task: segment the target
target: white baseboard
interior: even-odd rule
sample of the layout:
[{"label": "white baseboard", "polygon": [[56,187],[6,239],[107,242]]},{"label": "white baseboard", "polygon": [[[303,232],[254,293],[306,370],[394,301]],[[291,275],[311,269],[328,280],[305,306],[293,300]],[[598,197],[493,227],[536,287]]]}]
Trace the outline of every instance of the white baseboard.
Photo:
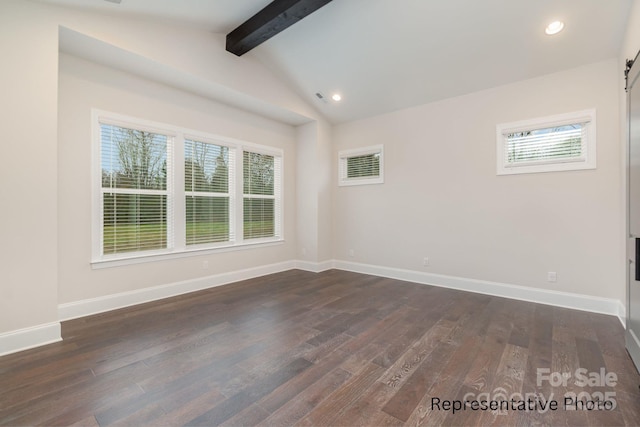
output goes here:
[{"label": "white baseboard", "polygon": [[295,268],[298,269],[310,272],[318,273],[332,269],[334,263],[332,260],[321,262],[311,262],[307,261],[297,260],[295,263]]},{"label": "white baseboard", "polygon": [[[332,269],[344,270],[430,285],[561,307],[617,316],[624,327],[626,323],[625,305],[618,300],[507,284],[452,276],[433,274],[416,271],[336,260],[326,261],[320,263],[297,260],[262,266],[148,288],[69,303],[61,304],[58,307],[60,321],[77,318],[210,288],[289,270],[294,268],[317,273]],[[0,356],[56,342],[61,340],[61,326],[59,321],[0,334]]]},{"label": "white baseboard", "polygon": [[215,287],[279,272],[290,270],[296,267],[296,261],[290,261],[267,265],[189,280],[127,292],[58,305],[59,320],[68,320],[91,315],[170,297]]},{"label": "white baseboard", "polygon": [[625,309],[623,304],[618,300],[550,290],[540,289],[494,282],[421,272],[381,266],[334,260],[333,267],[342,270],[367,274],[418,283],[466,291],[519,300],[609,315],[617,316],[623,325],[625,325]]},{"label": "white baseboard", "polygon": [[624,304],[620,301],[618,301],[618,310],[617,315],[624,329],[625,328],[626,330],[626,308]]},{"label": "white baseboard", "polygon": [[25,350],[56,342],[61,341],[61,326],[58,321],[49,323],[12,331],[0,334],[0,356]]},{"label": "white baseboard", "polygon": [[617,316],[624,328],[626,324],[624,304],[617,300],[557,291],[540,289],[508,284],[394,268],[336,260],[325,261],[320,263],[298,260],[263,266],[174,283],[70,303],[62,304],[58,306],[60,320],[68,320],[174,296],[293,269],[293,268],[316,273],[326,271],[332,268],[436,286],[555,306]]}]

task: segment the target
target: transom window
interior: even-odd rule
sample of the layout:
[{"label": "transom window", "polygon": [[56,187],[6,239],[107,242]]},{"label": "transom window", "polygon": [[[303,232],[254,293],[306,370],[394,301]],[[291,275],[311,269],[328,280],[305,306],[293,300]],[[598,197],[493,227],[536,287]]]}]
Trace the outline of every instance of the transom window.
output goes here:
[{"label": "transom window", "polygon": [[94,201],[93,263],[97,263],[160,256],[282,240],[282,150],[210,135],[195,136],[192,131],[103,112],[94,111],[94,170],[96,194]]},{"label": "transom window", "polygon": [[384,182],[383,173],[383,145],[379,145],[369,147],[339,151],[339,186],[374,184],[379,184]]},{"label": "transom window", "polygon": [[543,172],[585,169],[594,169],[596,165],[596,134],[595,129],[596,123],[595,110],[588,110],[573,113],[499,125],[497,127],[497,151],[498,157],[497,171],[498,175]]}]

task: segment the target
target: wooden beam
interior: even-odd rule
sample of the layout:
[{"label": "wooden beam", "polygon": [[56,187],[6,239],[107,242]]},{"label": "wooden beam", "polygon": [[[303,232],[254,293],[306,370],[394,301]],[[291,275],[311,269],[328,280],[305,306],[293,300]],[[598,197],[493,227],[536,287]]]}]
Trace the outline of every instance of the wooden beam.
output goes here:
[{"label": "wooden beam", "polygon": [[275,0],[235,29],[226,36],[226,50],[238,56],[240,56],[302,19],[333,0]]}]

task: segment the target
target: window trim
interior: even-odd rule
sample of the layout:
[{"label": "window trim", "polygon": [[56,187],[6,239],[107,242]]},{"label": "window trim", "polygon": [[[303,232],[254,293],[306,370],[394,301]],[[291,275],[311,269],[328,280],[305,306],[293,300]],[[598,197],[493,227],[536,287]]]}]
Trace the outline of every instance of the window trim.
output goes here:
[{"label": "window trim", "polygon": [[[497,175],[505,175],[579,170],[596,169],[596,110],[594,108],[574,112],[500,124],[496,125],[496,141]],[[506,135],[514,133],[569,125],[573,124],[585,124],[586,143],[583,145],[585,150],[582,154],[584,158],[580,159],[572,158],[566,158],[555,160],[549,159],[536,163],[508,164],[506,160],[507,156],[506,149]]]},{"label": "window trim", "polygon": [[[232,251],[279,244],[285,241],[283,223],[284,225],[284,150],[277,148],[194,130],[124,115],[93,108],[92,113],[91,129],[92,134],[91,155],[91,229],[92,248],[90,264],[94,269],[120,266],[222,252]],[[167,234],[167,248],[144,251],[136,251],[105,255],[102,252],[103,213],[101,168],[101,124],[105,124],[162,134],[168,136],[167,145],[171,144],[168,162],[167,194],[167,204],[173,203],[173,221],[167,226],[172,228],[172,236]],[[234,175],[229,179],[235,181],[234,193],[230,197],[236,203],[230,207],[230,224],[236,225],[235,240],[194,245],[186,245],[186,196],[184,170],[184,143],[186,139],[225,146],[234,151]],[[274,229],[276,235],[272,237],[244,240],[243,235],[242,200],[242,151],[257,152],[274,156],[278,161],[279,168],[274,179],[279,180],[280,191],[276,194],[276,207],[280,222],[279,226]]]},{"label": "window trim", "polygon": [[[380,184],[384,183],[384,146],[382,144],[377,145],[339,151],[338,156],[338,186],[344,186],[364,185],[373,184]],[[367,177],[349,178],[347,176],[347,162],[349,158],[368,155],[372,154],[379,154],[380,164],[378,176]]]},{"label": "window trim", "polygon": [[[245,152],[274,157],[274,195],[244,194],[244,183],[242,182],[242,188],[238,188],[238,195],[242,200],[242,215],[239,214],[242,226],[239,226],[238,232],[242,233],[242,237],[244,241],[244,204],[246,199],[263,199],[274,200],[274,235],[277,236],[282,234],[283,215],[282,204],[283,178],[283,157],[275,155],[273,152],[266,152],[263,150],[248,147],[244,147],[240,155],[242,158],[237,161],[241,168],[240,172],[244,178],[244,154]],[[245,241],[258,243],[271,241],[274,237],[253,237]]]}]

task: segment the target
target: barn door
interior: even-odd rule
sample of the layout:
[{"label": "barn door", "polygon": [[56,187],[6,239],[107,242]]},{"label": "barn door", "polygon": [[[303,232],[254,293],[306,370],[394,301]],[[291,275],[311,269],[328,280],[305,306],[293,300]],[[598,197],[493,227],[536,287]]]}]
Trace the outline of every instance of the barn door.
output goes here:
[{"label": "barn door", "polygon": [[625,341],[627,349],[636,366],[640,371],[640,77],[640,60],[637,55],[635,61],[629,61],[627,72],[628,132],[628,208],[628,230],[627,251],[630,265],[627,285],[627,324]]}]

